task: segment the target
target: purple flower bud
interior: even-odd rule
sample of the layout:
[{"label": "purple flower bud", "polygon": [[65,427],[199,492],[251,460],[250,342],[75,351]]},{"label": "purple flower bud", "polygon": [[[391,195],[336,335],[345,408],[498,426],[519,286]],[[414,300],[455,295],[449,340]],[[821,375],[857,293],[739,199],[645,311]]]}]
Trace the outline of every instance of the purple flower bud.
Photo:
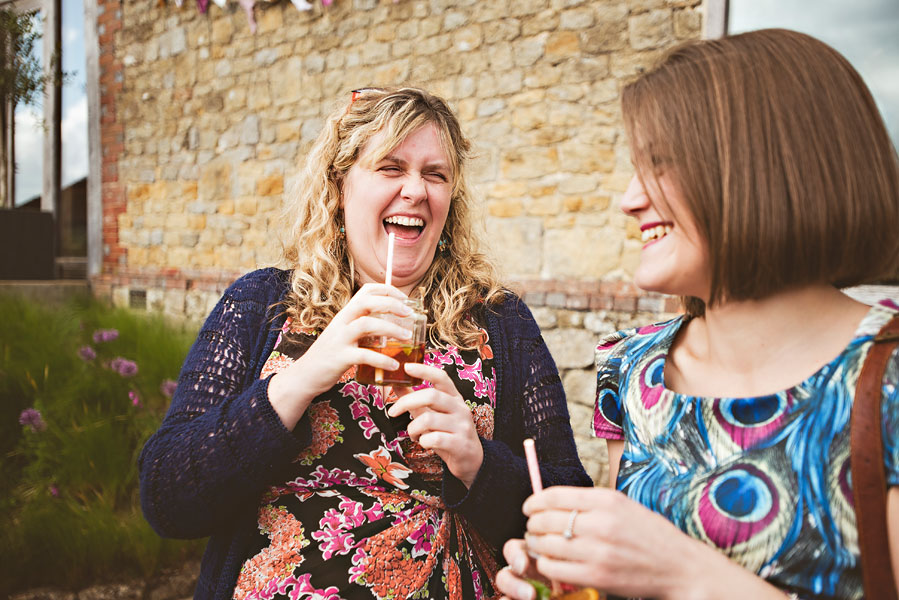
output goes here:
[{"label": "purple flower bud", "polygon": [[170,399],[172,397],[177,387],[177,382],[167,379],[161,383],[160,388],[161,393]]},{"label": "purple flower bud", "polygon": [[140,406],[140,398],[137,392],[136,392],[132,390],[128,394],[133,406],[138,407],[136,406]]},{"label": "purple flower bud", "polygon": [[78,350],[78,354],[80,358],[86,362],[96,359],[96,353],[91,346],[83,346]]},{"label": "purple flower bud", "polygon": [[115,357],[109,364],[110,368],[116,371],[123,377],[132,377],[138,373],[138,367],[135,362],[122,357]]},{"label": "purple flower bud", "polygon": [[118,338],[119,332],[115,329],[99,329],[94,332],[92,338],[95,343],[100,343],[112,341]]},{"label": "purple flower bud", "polygon": [[25,426],[30,427],[33,432],[44,431],[47,426],[38,410],[33,408],[27,408],[22,411],[19,417],[19,424]]},{"label": "purple flower bud", "polygon": [[58,488],[56,485],[53,485],[49,486],[49,491],[52,496],[58,498],[60,493]]}]

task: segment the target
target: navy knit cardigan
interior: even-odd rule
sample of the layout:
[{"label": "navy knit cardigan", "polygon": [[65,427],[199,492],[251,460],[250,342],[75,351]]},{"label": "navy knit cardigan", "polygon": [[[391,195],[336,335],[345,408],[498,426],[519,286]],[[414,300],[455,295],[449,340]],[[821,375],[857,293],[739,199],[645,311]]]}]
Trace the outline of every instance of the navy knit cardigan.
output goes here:
[{"label": "navy knit cardigan", "polygon": [[[267,390],[270,377],[259,379],[285,318],[281,303],[289,288],[290,272],[270,268],[251,272],[231,285],[208,317],[184,363],[173,400],[161,427],[147,442],[139,458],[141,504],[146,518],[160,536],[178,538],[209,537],[194,598],[231,599],[242,563],[248,558],[248,541],[257,528],[256,514],[263,491],[288,479],[293,459],[312,441],[308,416],[301,419],[293,432],[286,429],[268,401]],[[553,360],[526,305],[510,293],[504,302],[485,311],[486,326],[495,358],[497,393],[494,440],[481,440],[485,459],[470,490],[445,469],[441,491],[446,507],[464,515],[488,542],[499,548],[509,538],[522,536],[525,523],[520,506],[531,490],[521,441],[529,436],[536,440],[544,485],[592,485],[577,456],[562,385]]]}]

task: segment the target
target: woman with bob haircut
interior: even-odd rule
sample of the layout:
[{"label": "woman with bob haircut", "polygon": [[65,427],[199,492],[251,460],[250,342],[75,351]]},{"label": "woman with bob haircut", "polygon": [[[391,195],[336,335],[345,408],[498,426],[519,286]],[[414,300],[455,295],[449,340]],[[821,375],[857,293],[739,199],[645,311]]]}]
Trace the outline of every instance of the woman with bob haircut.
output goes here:
[{"label": "woman with bob haircut", "polygon": [[[667,599],[858,599],[864,596],[849,466],[849,422],[859,370],[872,344],[872,335],[899,312],[895,304],[862,305],[838,288],[895,277],[899,263],[899,171],[896,154],[870,93],[851,65],[832,48],[807,35],[785,30],[761,30],[721,39],[690,42],[670,50],[656,67],[623,88],[622,106],[636,173],[620,204],[623,211],[639,221],[644,244],[634,280],[640,288],[685,297],[685,314],[664,323],[618,332],[601,341],[596,350],[598,380],[593,430],[608,441],[611,477],[617,490],[557,487],[532,496],[523,504],[528,520],[526,540],[511,540],[503,549],[509,565],[496,579],[501,590],[510,598],[534,598],[534,589],[522,579],[526,575],[591,587],[619,596]],[[883,462],[889,487],[887,524],[894,566],[899,560],[899,479],[899,355],[892,353],[883,383]]]},{"label": "woman with bob haircut", "polygon": [[[186,538],[210,536],[194,597],[203,599],[286,598],[368,599],[493,597],[501,543],[525,531],[520,506],[531,490],[521,441],[534,437],[544,458],[543,478],[550,484],[591,485],[577,456],[560,377],[526,304],[499,285],[492,266],[479,251],[471,226],[471,196],[464,176],[470,146],[446,101],[417,88],[355,90],[326,121],[281,219],[287,231],[282,269],[270,268],[250,272],[230,286],[205,323],[184,364],[172,404],[159,430],[147,441],[140,458],[141,498],[147,521],[163,536]],[[406,363],[405,372],[424,382],[410,390],[363,383],[357,365],[396,372],[399,361],[359,345],[363,337],[409,338],[410,332],[380,314],[409,315],[408,297],[421,301],[429,316],[424,364]],[[391,286],[384,283],[393,238]]]}]

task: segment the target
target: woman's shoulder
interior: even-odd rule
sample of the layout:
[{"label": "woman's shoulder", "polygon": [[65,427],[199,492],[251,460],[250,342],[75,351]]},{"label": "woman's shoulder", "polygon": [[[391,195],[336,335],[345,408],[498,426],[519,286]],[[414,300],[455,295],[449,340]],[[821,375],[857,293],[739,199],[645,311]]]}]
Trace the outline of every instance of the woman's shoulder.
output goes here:
[{"label": "woman's shoulder", "polygon": [[289,287],[290,272],[274,267],[267,267],[248,272],[237,279],[226,289],[225,296],[245,300],[257,300],[265,302],[279,300]]},{"label": "woman's shoulder", "polygon": [[595,351],[595,360],[597,367],[601,368],[611,362],[619,363],[622,358],[640,356],[649,349],[664,345],[669,342],[683,322],[683,316],[679,316],[663,322],[619,330],[604,336],[598,341]]}]

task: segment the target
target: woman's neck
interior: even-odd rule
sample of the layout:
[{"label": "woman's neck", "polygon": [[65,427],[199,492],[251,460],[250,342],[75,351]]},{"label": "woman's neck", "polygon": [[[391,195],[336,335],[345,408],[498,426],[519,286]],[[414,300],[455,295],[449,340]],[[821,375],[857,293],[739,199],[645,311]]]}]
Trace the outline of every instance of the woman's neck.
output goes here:
[{"label": "woman's neck", "polygon": [[693,395],[744,397],[761,395],[785,389],[801,382],[839,354],[851,340],[868,308],[829,285],[812,285],[780,292],[762,299],[725,302],[707,309],[706,314],[689,322],[675,340],[665,371],[666,385],[676,391]]}]

